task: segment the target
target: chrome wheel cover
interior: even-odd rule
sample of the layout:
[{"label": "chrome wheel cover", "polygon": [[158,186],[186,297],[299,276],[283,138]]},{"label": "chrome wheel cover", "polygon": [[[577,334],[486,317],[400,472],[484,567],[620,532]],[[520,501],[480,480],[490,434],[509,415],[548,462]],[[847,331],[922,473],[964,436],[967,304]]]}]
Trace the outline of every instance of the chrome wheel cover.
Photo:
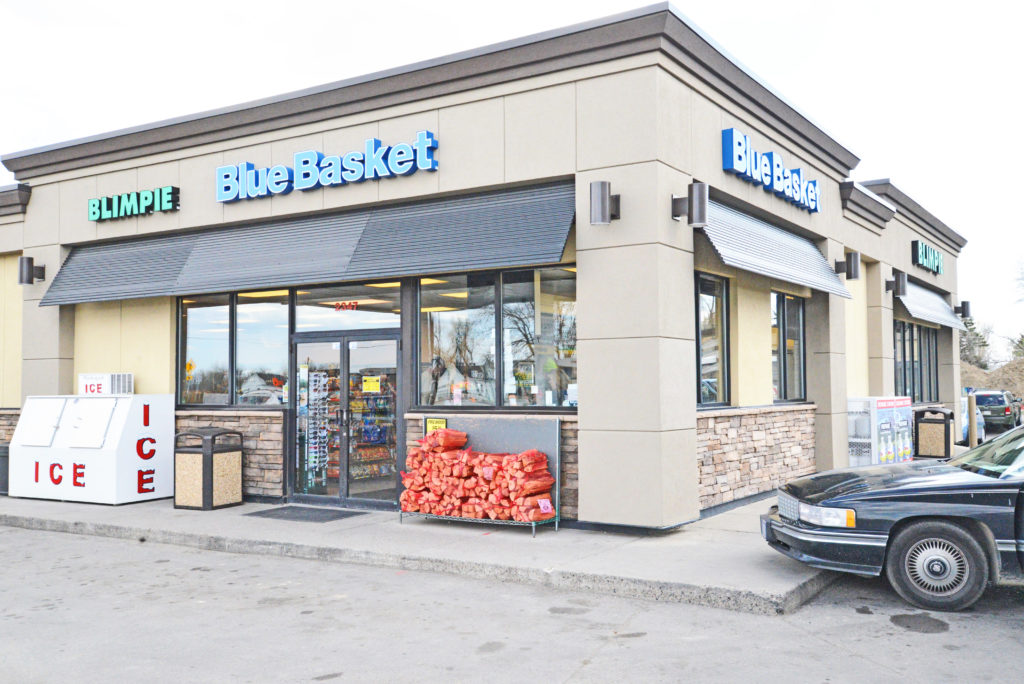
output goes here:
[{"label": "chrome wheel cover", "polygon": [[917,589],[934,596],[948,596],[957,592],[965,586],[969,578],[970,569],[968,561],[962,550],[956,545],[947,540],[938,538],[928,538],[916,542],[906,554],[904,564],[906,575]]}]

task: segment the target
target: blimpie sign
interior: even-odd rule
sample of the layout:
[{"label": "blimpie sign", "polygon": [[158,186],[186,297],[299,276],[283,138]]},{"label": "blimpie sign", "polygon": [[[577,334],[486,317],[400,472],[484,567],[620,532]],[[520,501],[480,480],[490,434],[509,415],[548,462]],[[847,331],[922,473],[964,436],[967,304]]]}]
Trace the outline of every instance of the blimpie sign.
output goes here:
[{"label": "blimpie sign", "polygon": [[178,188],[173,186],[166,186],[150,190],[137,191],[88,200],[88,220],[97,222],[134,216],[149,214],[155,211],[164,212],[178,210],[180,205],[180,193]]},{"label": "blimpie sign", "polygon": [[134,395],[130,396],[84,396],[28,397],[11,443],[9,490],[11,496],[113,504],[118,504],[172,496],[173,489],[173,395]]},{"label": "blimpie sign", "polygon": [[919,240],[914,240],[912,243],[912,263],[931,272],[939,275],[943,274],[943,254],[939,250],[924,242]]}]

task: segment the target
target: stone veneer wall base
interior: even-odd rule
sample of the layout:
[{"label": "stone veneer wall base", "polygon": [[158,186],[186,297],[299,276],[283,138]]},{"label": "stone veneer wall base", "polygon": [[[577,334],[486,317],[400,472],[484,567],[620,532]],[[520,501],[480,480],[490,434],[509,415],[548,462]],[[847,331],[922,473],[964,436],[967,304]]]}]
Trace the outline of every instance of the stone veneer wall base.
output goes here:
[{"label": "stone veneer wall base", "polygon": [[221,411],[177,410],[176,415],[176,432],[197,427],[219,427],[240,431],[243,436],[243,495],[279,497],[284,496],[284,410],[233,410]]},{"label": "stone veneer wall base", "polygon": [[700,411],[697,416],[697,456],[700,466],[700,509],[704,509],[777,488],[789,480],[815,473],[815,407],[812,403],[745,408],[729,408]]}]

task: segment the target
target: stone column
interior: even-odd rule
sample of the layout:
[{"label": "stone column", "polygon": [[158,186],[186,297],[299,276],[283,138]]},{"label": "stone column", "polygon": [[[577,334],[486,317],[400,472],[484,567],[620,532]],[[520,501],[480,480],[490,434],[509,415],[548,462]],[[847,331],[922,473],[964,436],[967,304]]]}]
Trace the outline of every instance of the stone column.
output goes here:
[{"label": "stone column", "polygon": [[[848,466],[846,369],[845,348],[845,298],[815,290],[805,307],[806,322],[807,398],[816,404],[815,429],[815,450],[817,469],[823,470]],[[844,257],[843,245],[829,238],[823,245],[825,257],[829,264]]]}]

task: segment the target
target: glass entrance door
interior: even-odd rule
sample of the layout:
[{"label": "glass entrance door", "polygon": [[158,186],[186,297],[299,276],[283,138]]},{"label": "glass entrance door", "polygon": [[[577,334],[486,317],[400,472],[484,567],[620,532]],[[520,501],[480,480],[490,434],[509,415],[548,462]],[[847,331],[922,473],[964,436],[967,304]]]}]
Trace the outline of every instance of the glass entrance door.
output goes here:
[{"label": "glass entrance door", "polygon": [[347,480],[348,498],[396,501],[397,411],[397,339],[377,339],[373,340],[348,340],[347,345],[348,394],[346,415],[348,422],[345,438],[347,449]]},{"label": "glass entrance door", "polygon": [[341,401],[342,345],[340,341],[300,343],[296,345],[296,427],[294,492],[299,494],[341,497],[340,472],[342,448],[342,428],[343,413]]},{"label": "glass entrance door", "polygon": [[296,411],[293,492],[297,494],[394,503],[397,496],[397,435],[398,338],[345,335],[326,340],[298,341],[295,345],[296,391]]}]

